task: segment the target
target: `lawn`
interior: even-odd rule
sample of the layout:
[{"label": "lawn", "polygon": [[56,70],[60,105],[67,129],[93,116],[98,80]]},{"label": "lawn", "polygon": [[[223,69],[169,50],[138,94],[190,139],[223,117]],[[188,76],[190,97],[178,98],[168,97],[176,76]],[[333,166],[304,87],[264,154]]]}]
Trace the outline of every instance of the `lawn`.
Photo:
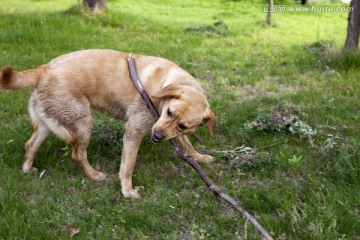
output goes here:
[{"label": "lawn", "polygon": [[[197,132],[206,141],[201,144],[192,139],[197,148],[214,156],[216,160],[213,164],[200,164],[212,180],[256,217],[259,223],[276,239],[360,239],[360,84],[359,78],[360,58],[357,53],[344,57],[341,52],[346,36],[347,12],[289,12],[273,13],[273,26],[264,26],[265,14],[262,10],[262,1],[238,0],[191,1],[187,0],[156,1],[152,0],[109,0],[107,11],[95,18],[82,10],[77,0],[2,0],[0,7],[0,66],[11,65],[17,70],[26,70],[47,62],[56,56],[81,49],[104,48],[164,57],[180,65],[200,81],[207,94],[218,121],[215,135],[212,139],[205,128]],[[34,161],[39,172],[26,175],[19,172],[24,156],[24,144],[32,134],[32,127],[26,112],[30,88],[13,92],[0,91],[0,239],[69,239],[72,230],[77,230],[74,239],[181,239],[190,228],[187,239],[260,239],[255,229],[240,215],[225,204],[219,205],[214,197],[208,192],[203,195],[194,224],[190,225],[198,200],[206,188],[196,173],[177,156],[168,143],[154,144],[147,135],[142,143],[133,179],[135,186],[143,186],[141,199],[124,199],[120,192],[120,183],[117,177],[122,145],[123,123],[95,111],[92,139],[88,151],[89,161],[95,168],[107,173],[107,181],[97,182],[85,178],[71,159],[71,147],[53,136],[43,144]],[[347,6],[339,3],[325,3],[330,6]],[[39,181],[39,173],[44,170],[45,174]]]}]

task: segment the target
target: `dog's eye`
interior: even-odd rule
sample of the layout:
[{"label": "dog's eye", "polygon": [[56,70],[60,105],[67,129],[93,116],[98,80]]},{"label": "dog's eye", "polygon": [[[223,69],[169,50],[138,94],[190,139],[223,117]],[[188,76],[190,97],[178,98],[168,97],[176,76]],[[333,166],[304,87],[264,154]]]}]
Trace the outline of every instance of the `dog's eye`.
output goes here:
[{"label": "dog's eye", "polygon": [[169,108],[167,110],[167,115],[170,117],[174,116],[173,115]]},{"label": "dog's eye", "polygon": [[178,124],[179,129],[184,130],[188,129],[187,128],[186,126],[182,124]]}]

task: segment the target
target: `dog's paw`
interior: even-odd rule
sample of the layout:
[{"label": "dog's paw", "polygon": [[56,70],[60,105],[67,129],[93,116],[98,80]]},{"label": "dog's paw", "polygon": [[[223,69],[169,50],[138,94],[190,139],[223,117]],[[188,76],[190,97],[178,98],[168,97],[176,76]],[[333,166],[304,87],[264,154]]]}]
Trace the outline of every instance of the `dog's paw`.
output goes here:
[{"label": "dog's paw", "polygon": [[198,162],[206,163],[210,163],[214,161],[214,158],[212,156],[208,155],[202,155],[198,156],[195,160]]},{"label": "dog's paw", "polygon": [[126,191],[122,190],[122,193],[125,198],[141,198],[141,197],[137,190],[133,189],[129,190]]},{"label": "dog's paw", "polygon": [[95,173],[94,173],[90,176],[89,177],[94,180],[99,181],[105,180],[107,177],[107,175],[101,172],[96,171]]},{"label": "dog's paw", "polygon": [[26,173],[25,174],[33,172],[37,172],[38,170],[37,168],[30,166],[27,164],[23,164],[22,168],[21,172],[22,170],[22,173]]}]

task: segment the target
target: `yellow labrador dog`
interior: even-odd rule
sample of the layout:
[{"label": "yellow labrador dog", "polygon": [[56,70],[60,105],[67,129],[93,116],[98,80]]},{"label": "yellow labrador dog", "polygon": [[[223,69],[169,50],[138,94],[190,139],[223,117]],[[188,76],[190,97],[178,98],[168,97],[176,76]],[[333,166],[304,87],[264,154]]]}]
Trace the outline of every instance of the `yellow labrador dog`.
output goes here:
[{"label": "yellow labrador dog", "polygon": [[34,128],[33,136],[25,143],[25,160],[21,168],[24,173],[34,170],[33,165],[34,156],[41,144],[52,132],[72,145],[72,158],[80,167],[86,176],[95,180],[102,180],[106,178],[105,174],[95,170],[87,161],[87,149],[91,135],[92,119],[90,108],[93,107],[109,114],[118,119],[126,120],[120,169],[119,176],[122,188],[122,193],[125,197],[138,198],[140,194],[132,187],[132,176],[140,143],[145,134],[151,131],[151,137],[154,142],[175,138],[184,150],[188,154],[198,161],[207,163],[213,161],[213,157],[199,153],[193,148],[186,135],[193,132],[200,126],[207,124],[212,135],[216,120],[200,85],[192,76],[175,64],[162,58],[138,55],[133,55],[136,60],[138,72],[144,86],[161,115],[158,121],[154,121],[133,84],[130,78],[127,63],[128,54],[111,50],[94,49],[74,52],[56,58],[50,62],[33,69],[20,72],[16,72],[9,66],[3,67],[0,74],[0,86],[5,89],[14,90],[29,87],[33,88],[29,102],[29,112]]}]

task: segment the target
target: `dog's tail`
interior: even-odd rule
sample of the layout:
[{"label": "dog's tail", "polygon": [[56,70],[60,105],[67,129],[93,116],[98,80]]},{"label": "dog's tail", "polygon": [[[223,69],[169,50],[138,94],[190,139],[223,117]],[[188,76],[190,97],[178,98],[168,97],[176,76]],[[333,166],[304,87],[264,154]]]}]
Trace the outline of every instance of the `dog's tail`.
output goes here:
[{"label": "dog's tail", "polygon": [[20,72],[15,72],[11,66],[4,66],[0,71],[0,87],[6,89],[11,90],[15,90],[24,88],[29,87],[33,87],[37,85],[39,78],[40,80],[41,73],[40,69],[33,69]]}]

